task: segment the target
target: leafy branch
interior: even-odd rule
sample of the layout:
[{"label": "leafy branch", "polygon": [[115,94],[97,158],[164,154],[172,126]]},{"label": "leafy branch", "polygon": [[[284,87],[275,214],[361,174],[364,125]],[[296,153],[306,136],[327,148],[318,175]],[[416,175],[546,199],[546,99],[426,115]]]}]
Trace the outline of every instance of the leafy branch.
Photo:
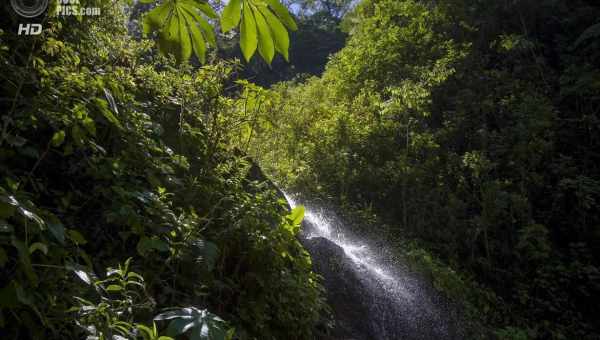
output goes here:
[{"label": "leafy branch", "polygon": [[[206,63],[206,52],[209,46],[217,47],[215,34],[209,20],[220,20],[222,33],[226,33],[239,26],[240,34],[240,46],[245,59],[249,62],[257,49],[261,57],[270,65],[276,52],[280,54],[289,62],[289,30],[297,31],[297,25],[287,9],[277,0],[230,0],[224,9],[220,17],[207,2],[200,0],[163,0],[160,4],[145,15],[143,22],[143,31],[146,36],[157,34],[159,50],[165,54],[173,54],[179,62],[189,60],[193,52],[202,63]],[[141,0],[142,3],[154,3],[156,0]]]}]

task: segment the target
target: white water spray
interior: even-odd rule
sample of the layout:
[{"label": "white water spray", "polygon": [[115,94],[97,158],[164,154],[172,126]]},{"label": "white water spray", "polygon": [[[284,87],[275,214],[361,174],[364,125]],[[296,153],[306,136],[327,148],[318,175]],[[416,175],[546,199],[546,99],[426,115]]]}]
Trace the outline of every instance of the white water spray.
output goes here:
[{"label": "white water spray", "polygon": [[[430,288],[424,288],[424,282],[409,271],[380,246],[374,246],[365,240],[352,236],[338,217],[333,212],[318,206],[308,204],[305,208],[305,225],[301,235],[309,242],[316,238],[322,238],[342,249],[349,261],[350,269],[360,281],[349,286],[343,277],[347,272],[340,273],[328,272],[331,279],[342,285],[337,297],[347,289],[354,290],[353,298],[358,300],[352,302],[368,308],[367,315],[361,316],[368,320],[369,335],[362,335],[379,340],[414,339],[418,340],[441,339],[460,339],[463,338],[449,332],[448,323],[439,300]],[[292,195],[283,193],[292,209],[299,204]],[[347,307],[342,303],[340,313],[349,313]],[[324,258],[316,258],[323,264]],[[356,319],[351,319],[350,324],[354,323]],[[329,287],[335,291],[337,287]]]},{"label": "white water spray", "polygon": [[[327,239],[343,249],[346,255],[360,268],[375,278],[390,291],[395,298],[402,299],[404,304],[413,302],[414,298],[413,294],[404,286],[402,281],[396,279],[391,270],[378,261],[376,255],[369,246],[352,239],[345,233],[340,224],[334,217],[327,216],[323,210],[316,211],[306,208],[305,213],[305,220],[315,227],[310,230],[306,230],[307,234],[307,238],[322,237]],[[293,197],[284,192],[284,196],[292,208],[296,207],[297,203]]]}]

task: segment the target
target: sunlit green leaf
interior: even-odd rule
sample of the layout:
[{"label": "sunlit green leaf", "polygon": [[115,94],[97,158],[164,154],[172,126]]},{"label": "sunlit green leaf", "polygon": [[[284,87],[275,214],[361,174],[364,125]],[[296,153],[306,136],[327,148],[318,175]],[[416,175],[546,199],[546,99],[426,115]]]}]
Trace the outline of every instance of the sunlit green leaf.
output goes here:
[{"label": "sunlit green leaf", "polygon": [[279,18],[285,26],[289,29],[293,31],[297,31],[297,26],[286,7],[282,5],[279,0],[264,0]]},{"label": "sunlit green leaf", "polygon": [[263,15],[258,11],[257,7],[253,7],[253,12],[256,22],[258,30],[258,49],[260,54],[267,63],[271,65],[275,52],[273,40],[270,29]]},{"label": "sunlit green leaf", "polygon": [[195,2],[196,6],[206,15],[210,18],[213,19],[217,19],[218,17],[217,13],[214,11],[210,5],[204,2]]},{"label": "sunlit green leaf", "polygon": [[58,147],[59,146],[64,142],[65,138],[65,131],[63,130],[59,131],[57,131],[53,136],[51,140],[51,142],[54,147]]},{"label": "sunlit green leaf", "polygon": [[284,26],[280,21],[269,9],[264,6],[258,6],[260,11],[265,18],[269,27],[270,27],[273,38],[276,51],[283,55],[287,62],[289,60],[289,36],[288,32]]},{"label": "sunlit green leaf", "polygon": [[111,292],[118,292],[123,290],[123,287],[118,285],[116,285],[112,284],[114,285],[109,285],[106,289],[106,291]]},{"label": "sunlit green leaf", "polygon": [[95,98],[94,102],[95,102],[97,106],[100,110],[106,120],[112,124],[120,128],[122,128],[122,126],[120,122],[111,111],[109,108],[109,103],[105,100],[101,98]]},{"label": "sunlit green leaf", "polygon": [[230,0],[224,9],[221,20],[221,28],[224,33],[227,32],[235,27],[239,24],[241,16],[242,4],[242,0]]},{"label": "sunlit green leaf", "polygon": [[[191,57],[192,51],[192,45],[190,36],[184,15],[185,11],[180,5],[177,8],[179,29],[178,30],[179,35],[180,55],[179,60],[187,60]],[[191,24],[193,25],[193,21]]]},{"label": "sunlit green leaf", "polygon": [[[188,18],[188,24],[190,28],[194,26],[199,26],[202,30],[202,34],[207,41],[212,45],[216,47],[216,40],[213,28],[205,19],[200,16],[194,8],[186,4],[182,4],[181,6]],[[191,32],[193,37],[194,32]]]},{"label": "sunlit green leaf", "polygon": [[304,206],[296,206],[291,212],[287,217],[287,218],[291,223],[295,225],[299,225],[302,221],[304,217],[305,211],[305,210]]},{"label": "sunlit green leaf", "polygon": [[256,25],[256,21],[253,14],[246,0],[244,3],[244,10],[243,15],[241,19],[241,27],[240,46],[245,59],[249,61],[255,52],[258,46],[258,35]]},{"label": "sunlit green leaf", "polygon": [[192,50],[201,62],[205,62],[206,42],[216,46],[216,39],[214,35],[214,30],[208,22],[200,13],[205,15],[210,18],[216,18],[217,16],[213,9],[206,3],[198,1],[186,0],[178,1],[167,1],[147,14],[144,19],[144,30],[147,34],[154,31],[158,32],[158,41],[161,52],[165,54],[173,54],[179,62],[187,61],[190,58]]},{"label": "sunlit green leaf", "polygon": [[172,7],[170,6],[169,2],[165,2],[159,6],[158,6],[149,12],[144,16],[143,23],[143,32],[147,35],[155,31],[163,29],[167,19],[172,11]]}]

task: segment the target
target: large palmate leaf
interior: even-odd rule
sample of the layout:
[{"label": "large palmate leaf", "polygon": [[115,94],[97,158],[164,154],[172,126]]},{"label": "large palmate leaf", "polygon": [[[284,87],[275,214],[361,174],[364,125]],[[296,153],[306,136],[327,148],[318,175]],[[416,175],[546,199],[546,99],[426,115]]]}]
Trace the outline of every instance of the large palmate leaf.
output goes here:
[{"label": "large palmate leaf", "polygon": [[221,27],[223,32],[227,32],[240,24],[240,44],[244,57],[248,62],[254,54],[257,48],[260,54],[266,62],[270,64],[276,52],[280,53],[286,60],[289,60],[289,35],[288,30],[297,30],[297,27],[288,10],[277,0],[231,0],[224,9],[221,21]]},{"label": "large palmate leaf", "polygon": [[170,320],[167,330],[169,336],[175,337],[181,334],[187,334],[189,339],[194,340],[230,340],[233,336],[233,331],[227,329],[227,325],[224,320],[206,310],[201,310],[194,307],[188,307],[169,311],[158,315],[153,320],[162,321]]},{"label": "large palmate leaf", "polygon": [[215,19],[217,16],[213,9],[205,2],[194,0],[166,0],[145,15],[143,22],[143,30],[145,35],[149,35],[155,32],[158,34],[158,42],[160,51],[166,54],[173,54],[178,61],[183,61],[188,60],[193,52],[200,61],[204,63],[206,58],[207,43],[216,47],[216,41],[212,26],[208,22],[207,18]]},{"label": "large palmate leaf", "polygon": [[[217,46],[214,31],[207,18],[216,19],[217,15],[211,7],[203,0],[163,0],[159,5],[145,15],[143,22],[143,30],[145,35],[156,33],[158,37],[158,43],[160,51],[166,54],[173,54],[179,62],[188,60],[193,52],[203,64],[206,59],[207,45]],[[286,7],[277,0],[229,0],[220,17],[222,32],[227,32],[240,25],[240,46],[244,57],[248,62],[258,49],[259,53],[266,62],[270,64],[276,52],[281,54],[285,59],[289,61],[289,35],[288,30],[296,30],[297,26]],[[142,0],[143,3],[152,3],[154,0]]]}]

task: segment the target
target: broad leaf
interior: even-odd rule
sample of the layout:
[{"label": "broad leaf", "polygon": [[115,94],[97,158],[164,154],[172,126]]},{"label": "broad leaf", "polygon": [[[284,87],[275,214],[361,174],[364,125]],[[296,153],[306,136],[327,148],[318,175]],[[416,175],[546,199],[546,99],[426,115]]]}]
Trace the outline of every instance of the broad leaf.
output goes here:
[{"label": "broad leaf", "polygon": [[192,51],[192,44],[187,24],[194,25],[194,22],[186,23],[186,16],[184,15],[185,11],[182,7],[178,6],[177,8],[178,20],[179,27],[178,30],[180,45],[180,60],[187,60],[191,57]]},{"label": "broad leaf", "polygon": [[100,110],[105,119],[110,123],[118,127],[118,128],[122,128],[122,126],[120,122],[115,116],[109,107],[109,103],[107,100],[99,98],[94,98],[94,101],[97,106]]},{"label": "broad leaf", "polygon": [[[193,20],[188,20],[188,24],[190,28],[196,24],[202,29],[202,33],[204,37],[212,46],[216,47],[216,40],[215,35],[213,29],[207,21],[199,15],[195,9],[191,6],[185,3],[181,4],[181,6],[184,11],[189,17],[193,18]],[[193,37],[193,31],[192,34]]]},{"label": "broad leaf", "polygon": [[226,324],[220,317],[205,310],[201,310],[194,307],[189,307],[163,313],[155,317],[154,320],[171,320],[167,329],[167,333],[171,336],[175,337],[185,332],[189,339],[195,340],[199,339],[206,340],[223,340],[231,338],[232,332],[226,330]]},{"label": "broad leaf", "polygon": [[286,7],[281,4],[278,0],[264,0],[274,12],[280,19],[287,28],[293,31],[297,31],[297,26]]},{"label": "broad leaf", "polygon": [[193,318],[193,309],[191,308],[180,308],[182,309],[173,310],[166,312],[160,314],[153,318],[157,321],[166,320],[168,320],[178,318],[184,318],[189,319]]},{"label": "broad leaf", "polygon": [[276,51],[283,55],[286,61],[289,61],[289,36],[288,32],[284,26],[278,18],[269,10],[264,6],[258,6],[259,10],[266,20],[269,27],[270,27],[273,38]]},{"label": "broad leaf", "polygon": [[57,147],[61,145],[64,142],[65,138],[65,131],[63,130],[61,130],[53,134],[51,141],[52,146]]},{"label": "broad leaf", "polygon": [[169,16],[172,8],[167,1],[161,5],[155,8],[149,12],[144,16],[143,25],[143,30],[144,34],[148,35],[155,31],[158,31],[163,29],[167,19]]},{"label": "broad leaf", "polygon": [[179,62],[187,61],[191,57],[192,51],[201,62],[205,62],[206,47],[206,41],[213,45],[217,45],[212,26],[208,22],[200,13],[210,18],[216,18],[217,14],[214,11],[207,3],[198,1],[186,0],[180,0],[178,1],[165,1],[160,5],[145,15],[143,22],[143,30],[146,35],[150,34],[154,32],[158,32],[158,42],[160,51],[165,54],[173,54]]},{"label": "broad leaf", "polygon": [[256,22],[258,30],[258,49],[260,54],[266,62],[270,65],[274,56],[275,52],[274,44],[273,43],[273,39],[271,35],[271,31],[264,17],[261,13],[257,8],[257,6],[253,6],[253,12]]},{"label": "broad leaf", "polygon": [[190,3],[192,3],[196,5],[205,15],[212,19],[217,19],[218,17],[217,13],[210,7],[210,5],[204,2],[197,2],[186,0],[184,1]]},{"label": "broad leaf", "polygon": [[88,268],[78,264],[74,263],[70,263],[65,266],[66,269],[72,271],[83,281],[89,285],[90,285],[97,280],[97,276],[91,271]]},{"label": "broad leaf", "polygon": [[240,46],[245,59],[249,61],[254,54],[257,48],[258,44],[258,37],[256,25],[256,21],[252,12],[249,5],[249,1],[245,0],[244,3],[244,8],[243,15],[241,19],[241,27]]},{"label": "broad leaf", "polygon": [[297,225],[301,224],[302,220],[303,220],[305,212],[305,210],[304,206],[297,206],[297,207],[293,209],[289,215],[288,214],[287,218],[293,225]]},{"label": "broad leaf", "polygon": [[185,332],[186,331],[194,325],[194,321],[191,319],[178,318],[171,321],[168,326],[166,332],[169,336],[174,337]]},{"label": "broad leaf", "polygon": [[124,288],[121,286],[113,284],[114,285],[109,285],[106,289],[106,291],[111,292],[119,292],[123,290]]},{"label": "broad leaf", "polygon": [[[206,63],[206,43],[204,38],[198,26],[194,25],[190,25],[190,28],[192,40],[192,46],[195,54],[198,59],[201,63]],[[186,13],[186,18],[188,21],[192,20],[190,13]]]},{"label": "broad leaf", "polygon": [[230,0],[226,7],[224,8],[221,20],[221,28],[224,33],[228,32],[239,24],[241,18],[241,14],[242,0]]}]

